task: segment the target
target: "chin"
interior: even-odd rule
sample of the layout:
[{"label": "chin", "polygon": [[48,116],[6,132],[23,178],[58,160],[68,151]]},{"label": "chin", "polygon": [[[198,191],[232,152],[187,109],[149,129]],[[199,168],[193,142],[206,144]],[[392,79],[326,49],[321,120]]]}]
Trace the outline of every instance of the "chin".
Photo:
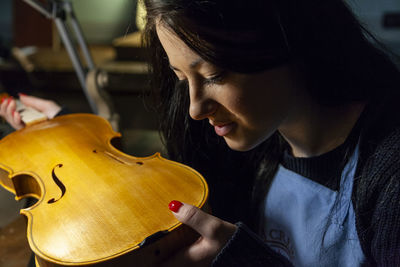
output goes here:
[{"label": "chin", "polygon": [[225,142],[226,142],[230,149],[237,151],[244,152],[251,150],[255,148],[262,143],[271,136],[273,132],[270,133],[252,138],[242,138],[224,137]]},{"label": "chin", "polygon": [[250,150],[258,146],[261,142],[238,142],[233,140],[227,139],[229,138],[224,138],[229,148],[236,151],[245,152]]}]

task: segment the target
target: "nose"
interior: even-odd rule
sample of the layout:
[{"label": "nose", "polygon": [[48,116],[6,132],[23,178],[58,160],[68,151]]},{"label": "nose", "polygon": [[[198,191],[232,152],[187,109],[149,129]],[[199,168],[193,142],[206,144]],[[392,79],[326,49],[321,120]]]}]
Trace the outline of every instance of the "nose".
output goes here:
[{"label": "nose", "polygon": [[213,98],[210,94],[209,90],[200,84],[193,83],[189,83],[189,91],[190,101],[189,114],[192,119],[197,120],[201,120],[206,118],[213,114],[217,110],[218,104]]}]

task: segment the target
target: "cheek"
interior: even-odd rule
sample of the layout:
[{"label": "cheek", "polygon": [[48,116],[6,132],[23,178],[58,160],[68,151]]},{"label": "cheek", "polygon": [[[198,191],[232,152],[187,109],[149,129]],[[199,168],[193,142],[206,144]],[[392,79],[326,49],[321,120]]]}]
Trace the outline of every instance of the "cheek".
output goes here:
[{"label": "cheek", "polygon": [[280,120],[284,117],[290,107],[291,97],[283,91],[277,90],[277,88],[271,88],[264,86],[259,89],[253,90],[255,88],[249,88],[248,93],[238,96],[233,103],[238,114],[242,116],[245,124],[252,128],[254,127],[258,128],[265,124],[270,124]]},{"label": "cheek", "polygon": [[268,76],[252,84],[253,89],[252,91],[253,93],[251,97],[253,100],[254,105],[258,112],[264,112],[264,115],[269,116],[277,116],[279,117],[284,116],[290,110],[294,103],[296,94],[296,90],[295,86],[292,82],[292,78],[284,72],[280,72],[275,74],[277,75]]}]

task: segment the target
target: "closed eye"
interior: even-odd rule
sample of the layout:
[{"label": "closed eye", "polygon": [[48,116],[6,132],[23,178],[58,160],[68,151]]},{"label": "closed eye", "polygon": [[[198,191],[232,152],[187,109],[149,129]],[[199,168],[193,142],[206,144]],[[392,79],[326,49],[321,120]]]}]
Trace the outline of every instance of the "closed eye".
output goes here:
[{"label": "closed eye", "polygon": [[204,79],[204,84],[208,85],[209,84],[221,84],[226,76],[226,71],[221,71],[209,77]]}]

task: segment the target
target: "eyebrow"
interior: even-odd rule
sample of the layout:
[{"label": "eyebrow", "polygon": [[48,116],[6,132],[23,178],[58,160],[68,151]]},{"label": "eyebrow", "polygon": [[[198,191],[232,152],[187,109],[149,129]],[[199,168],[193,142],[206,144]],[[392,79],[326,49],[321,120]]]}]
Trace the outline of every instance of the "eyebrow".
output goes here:
[{"label": "eyebrow", "polygon": [[[204,62],[205,61],[201,58],[195,60],[189,64],[189,67],[192,69],[196,68],[200,63]],[[169,63],[170,68],[177,71],[181,71],[179,69],[175,67],[170,64]]]}]

